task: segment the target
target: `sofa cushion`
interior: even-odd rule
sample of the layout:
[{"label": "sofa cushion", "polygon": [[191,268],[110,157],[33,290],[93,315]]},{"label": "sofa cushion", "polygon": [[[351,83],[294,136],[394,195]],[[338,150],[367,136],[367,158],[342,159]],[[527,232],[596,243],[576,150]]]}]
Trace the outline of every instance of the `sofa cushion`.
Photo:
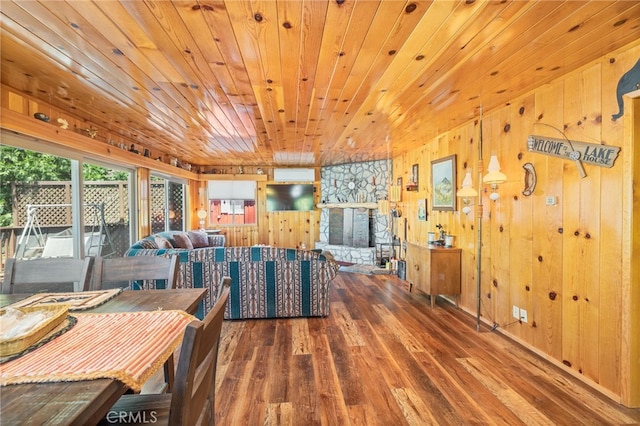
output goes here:
[{"label": "sofa cushion", "polygon": [[209,246],[209,241],[208,236],[206,232],[196,231],[187,231],[187,234],[194,248],[200,248]]},{"label": "sofa cushion", "polygon": [[187,233],[176,233],[172,235],[173,239],[172,243],[174,248],[193,249],[194,247]]},{"label": "sofa cushion", "polygon": [[173,248],[173,246],[170,241],[167,238],[157,235],[154,237],[154,241],[158,249],[169,249]]},{"label": "sofa cushion", "polygon": [[131,248],[136,249],[157,249],[159,248],[155,241],[156,240],[152,237],[147,237],[145,238],[140,240],[131,246]]}]

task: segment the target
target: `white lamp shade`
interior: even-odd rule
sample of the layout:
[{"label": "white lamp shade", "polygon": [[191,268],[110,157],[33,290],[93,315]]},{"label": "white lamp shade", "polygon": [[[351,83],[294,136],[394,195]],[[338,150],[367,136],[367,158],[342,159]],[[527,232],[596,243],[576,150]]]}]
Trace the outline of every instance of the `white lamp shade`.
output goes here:
[{"label": "white lamp shade", "polygon": [[197,217],[202,220],[206,218],[207,216],[207,212],[203,209],[199,209],[197,213]]},{"label": "white lamp shade", "polygon": [[500,165],[498,159],[496,155],[492,155],[489,164],[488,168],[488,172],[483,178],[483,183],[494,184],[498,184],[502,183],[506,181],[506,175],[500,171]]},{"label": "white lamp shade", "polygon": [[464,179],[462,184],[462,188],[456,194],[458,197],[469,198],[477,196],[477,191],[473,187],[471,172],[467,171]]}]

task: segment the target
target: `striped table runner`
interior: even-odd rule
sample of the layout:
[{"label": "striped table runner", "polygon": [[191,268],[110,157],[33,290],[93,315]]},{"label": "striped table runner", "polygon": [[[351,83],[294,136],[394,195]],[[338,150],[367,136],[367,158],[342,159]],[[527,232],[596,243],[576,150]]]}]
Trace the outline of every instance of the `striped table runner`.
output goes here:
[{"label": "striped table runner", "polygon": [[67,332],[33,351],[19,358],[0,365],[0,385],[27,383],[87,380],[101,378],[110,378],[119,380],[138,393],[142,386],[163,364],[180,344],[186,325],[196,318],[181,311],[154,311],[152,312],[138,312],[95,314],[76,314],[77,324]]}]

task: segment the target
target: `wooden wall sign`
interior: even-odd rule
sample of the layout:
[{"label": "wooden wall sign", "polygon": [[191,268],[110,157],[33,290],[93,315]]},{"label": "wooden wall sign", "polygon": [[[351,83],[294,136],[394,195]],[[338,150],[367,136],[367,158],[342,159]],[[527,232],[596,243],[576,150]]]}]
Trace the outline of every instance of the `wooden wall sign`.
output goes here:
[{"label": "wooden wall sign", "polygon": [[585,163],[609,168],[613,166],[614,162],[620,152],[620,147],[609,146],[598,144],[558,139],[543,136],[529,135],[527,142],[528,151],[573,160],[577,160]]}]

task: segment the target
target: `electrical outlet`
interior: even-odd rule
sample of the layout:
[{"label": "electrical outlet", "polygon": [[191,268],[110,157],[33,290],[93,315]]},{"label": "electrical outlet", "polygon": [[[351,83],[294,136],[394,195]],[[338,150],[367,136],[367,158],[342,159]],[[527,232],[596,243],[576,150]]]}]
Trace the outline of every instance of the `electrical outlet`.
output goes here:
[{"label": "electrical outlet", "polygon": [[528,322],[528,318],[527,311],[524,309],[520,309],[520,319],[523,323],[527,323]]},{"label": "electrical outlet", "polygon": [[545,198],[545,202],[547,206],[555,206],[557,203],[557,197],[555,196],[548,196]]},{"label": "electrical outlet", "polygon": [[520,320],[520,308],[515,305],[513,305],[512,310],[512,314],[513,318]]}]

